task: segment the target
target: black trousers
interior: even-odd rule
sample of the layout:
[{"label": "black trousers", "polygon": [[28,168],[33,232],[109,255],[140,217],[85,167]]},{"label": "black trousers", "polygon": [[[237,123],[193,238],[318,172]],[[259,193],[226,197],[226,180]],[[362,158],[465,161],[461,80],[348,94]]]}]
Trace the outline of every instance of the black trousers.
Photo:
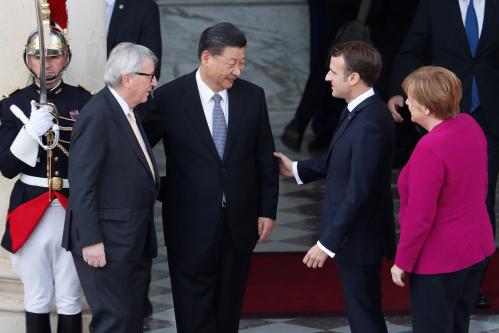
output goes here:
[{"label": "black trousers", "polygon": [[143,332],[143,313],[144,297],[146,284],[137,277],[145,275],[143,266],[134,261],[130,262],[107,262],[106,266],[99,268],[95,268],[90,266],[83,261],[83,258],[77,255],[73,255],[76,268],[85,296],[89,304],[92,314],[92,319],[90,323],[89,329],[91,333],[134,333]]},{"label": "black trousers", "polygon": [[347,312],[351,333],[387,333],[387,328],[382,311],[381,298],[381,286],[380,277],[381,263],[366,265],[350,265],[341,263],[337,263],[337,268],[340,276]]},{"label": "black trousers", "polygon": [[430,275],[410,274],[411,309],[413,333],[466,333],[469,329],[470,314],[479,291],[480,280],[486,265],[487,259],[466,269],[451,273]]},{"label": "black trousers", "polygon": [[238,333],[240,314],[246,284],[248,277],[251,259],[251,251],[244,253],[235,248],[231,238],[225,210],[223,210],[216,236],[211,249],[208,253],[199,255],[175,252],[175,250],[168,248],[168,257],[177,329],[178,333]]}]

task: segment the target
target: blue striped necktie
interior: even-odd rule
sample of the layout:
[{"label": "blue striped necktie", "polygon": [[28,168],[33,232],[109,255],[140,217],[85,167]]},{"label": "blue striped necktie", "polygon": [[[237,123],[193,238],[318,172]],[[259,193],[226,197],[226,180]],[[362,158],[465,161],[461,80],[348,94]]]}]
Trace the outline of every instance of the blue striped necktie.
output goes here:
[{"label": "blue striped necktie", "polygon": [[215,146],[219,155],[220,159],[223,159],[225,144],[226,143],[227,129],[225,118],[220,102],[222,98],[219,94],[214,94],[212,98],[214,102],[213,113],[213,132],[212,134]]},{"label": "blue striped necktie", "polygon": [[[475,57],[479,40],[479,29],[478,22],[474,6],[473,5],[473,0],[470,0],[467,11],[465,21],[465,29],[470,50],[473,58]],[[475,77],[473,75],[472,79],[471,96],[471,100],[470,113],[474,112],[480,104],[480,102],[477,85]]]}]

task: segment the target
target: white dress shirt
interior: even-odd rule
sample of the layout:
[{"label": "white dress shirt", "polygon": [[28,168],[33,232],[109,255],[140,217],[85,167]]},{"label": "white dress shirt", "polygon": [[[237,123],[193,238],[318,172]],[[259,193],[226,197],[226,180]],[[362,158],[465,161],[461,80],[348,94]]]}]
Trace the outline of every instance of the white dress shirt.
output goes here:
[{"label": "white dress shirt", "polygon": [[[213,113],[214,101],[212,98],[215,93],[211,89],[202,79],[198,69],[195,76],[198,89],[205,117],[211,134],[213,135]],[[222,98],[220,102],[222,110],[223,111],[226,124],[228,127],[228,119],[229,115],[228,108],[228,93],[226,89],[219,92],[218,93]]]},{"label": "white dress shirt", "polygon": [[[112,88],[108,86],[108,88],[116,99],[119,104],[121,107],[128,120],[129,118],[129,113],[132,111],[124,99]],[[145,143],[143,138],[141,134],[138,138],[141,142],[139,142],[140,145],[144,147],[145,147]]]},{"label": "white dress shirt", "polygon": [[[351,112],[362,102],[366,99],[374,95],[374,91],[372,87],[370,89],[353,99],[347,106],[348,111]],[[296,161],[295,160],[292,164],[292,169],[294,177],[298,185],[304,184],[302,183],[304,182],[300,179],[297,167],[298,162]],[[320,241],[317,241],[317,244],[322,251],[326,253],[329,257],[333,258],[335,255],[335,253],[329,250],[320,243]]]},{"label": "white dress shirt", "polygon": [[107,32],[109,29],[109,25],[111,20],[112,14],[114,8],[115,2],[115,0],[106,0],[106,22]]},{"label": "white dress shirt", "polygon": [[[478,23],[479,31],[479,38],[481,35],[481,33],[483,25],[485,8],[485,0],[473,0],[473,4],[476,14]],[[467,11],[470,1],[471,0],[459,0],[459,4],[462,17],[463,24],[464,26],[465,22]]]}]

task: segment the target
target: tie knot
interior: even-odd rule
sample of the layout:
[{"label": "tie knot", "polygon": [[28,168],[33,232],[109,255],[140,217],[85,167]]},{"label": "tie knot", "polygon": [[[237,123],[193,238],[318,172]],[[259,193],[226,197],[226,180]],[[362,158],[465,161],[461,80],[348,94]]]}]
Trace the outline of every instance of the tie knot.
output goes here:
[{"label": "tie knot", "polygon": [[220,102],[222,99],[222,97],[218,94],[214,94],[212,98],[213,99],[215,103],[220,103]]},{"label": "tie knot", "polygon": [[469,4],[468,5],[468,10],[475,11],[473,1],[474,0],[470,0]]}]

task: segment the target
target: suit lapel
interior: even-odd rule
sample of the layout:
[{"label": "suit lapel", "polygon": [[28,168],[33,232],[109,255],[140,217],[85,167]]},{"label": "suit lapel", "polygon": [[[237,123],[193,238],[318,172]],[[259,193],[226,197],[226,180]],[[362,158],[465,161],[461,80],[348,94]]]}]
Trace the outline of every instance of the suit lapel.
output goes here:
[{"label": "suit lapel", "polygon": [[[140,146],[128,120],[125,115],[123,110],[117,101],[108,88],[104,88],[106,89],[106,94],[105,96],[107,100],[111,110],[112,117],[116,126],[123,134],[124,140],[129,144],[131,148],[135,153],[142,164],[146,169],[147,172],[152,176],[151,171],[148,164],[141,147]],[[145,142],[146,141],[145,136],[143,136]],[[146,145],[147,148],[147,142]]]},{"label": "suit lapel", "polygon": [[205,117],[195,77],[195,72],[192,72],[187,84],[187,85],[184,89],[184,94],[183,99],[185,107],[185,112],[193,124],[201,140],[206,144],[208,149],[219,161],[220,159],[217,151]]},{"label": "suit lapel", "polygon": [[490,34],[495,33],[497,34],[497,31],[494,31],[493,26],[494,28],[494,23],[497,19],[496,15],[497,11],[497,0],[486,0],[485,4],[484,19],[481,33],[479,41],[477,48],[477,55],[486,45],[487,41],[491,41],[495,40],[494,36],[489,36]]},{"label": "suit lapel", "polygon": [[361,111],[370,104],[378,97],[374,95],[369,97],[356,106],[355,109],[348,113],[348,109],[346,115],[344,119],[338,126],[335,132],[329,149],[328,154],[327,160],[329,160],[329,157],[335,145],[338,141],[345,133],[354,120]]},{"label": "suit lapel", "polygon": [[333,136],[330,146],[329,151],[331,151],[333,146],[341,136],[344,132],[351,118],[351,111],[350,113],[347,107],[345,107],[340,118],[340,120],[336,129]]},{"label": "suit lapel", "polygon": [[471,52],[468,41],[463,21],[462,20],[461,10],[460,8],[459,1],[451,0],[446,2],[449,8],[442,8],[441,13],[449,13],[448,17],[450,21],[452,20],[456,21],[454,23],[450,22],[446,25],[449,27],[458,27],[458,31],[459,39],[463,46],[468,52],[468,53],[471,58]]},{"label": "suit lapel", "polygon": [[[114,45],[114,42],[117,37],[118,30],[123,25],[120,19],[122,16],[124,11],[127,10],[127,5],[126,0],[116,0],[111,16],[109,24],[109,29],[107,35],[107,41],[108,49],[110,45]],[[112,50],[108,50],[108,53],[111,51]]]},{"label": "suit lapel", "polygon": [[244,113],[244,106],[243,99],[241,95],[241,92],[238,88],[237,79],[233,87],[228,90],[228,102],[229,107],[228,118],[228,129],[225,147],[224,152],[224,161],[230,152],[230,150],[236,137],[237,130],[243,119]]},{"label": "suit lapel", "polygon": [[[150,157],[153,168],[155,182],[157,187],[159,187],[160,181],[160,176],[158,167],[155,158],[154,154],[151,148],[147,139],[147,137],[141,123],[141,121],[137,121],[137,125],[142,136],[143,137],[146,150]],[[150,170],[149,166],[147,170]]]}]

